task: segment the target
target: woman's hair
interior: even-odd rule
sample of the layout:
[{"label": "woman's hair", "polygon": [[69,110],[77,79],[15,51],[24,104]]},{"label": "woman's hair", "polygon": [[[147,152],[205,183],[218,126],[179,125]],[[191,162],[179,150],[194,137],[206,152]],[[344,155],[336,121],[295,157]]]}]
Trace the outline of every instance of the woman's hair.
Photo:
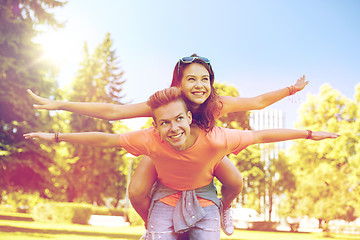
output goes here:
[{"label": "woman's hair", "polygon": [[[190,63],[185,63],[180,60],[176,64],[174,69],[173,76],[171,86],[180,87],[183,76],[183,73],[186,67],[192,63],[198,63],[204,66],[208,72],[210,77],[211,92],[210,95],[206,101],[200,105],[200,107],[195,111],[191,109],[191,105],[188,99],[184,97],[185,102],[186,102],[189,109],[192,112],[193,120],[199,127],[207,132],[211,131],[215,125],[215,121],[216,117],[220,112],[222,108],[222,102],[220,101],[216,91],[214,87],[214,73],[210,63],[206,63],[205,61],[200,58],[196,58]],[[191,57],[200,57],[196,54],[192,54]]]}]

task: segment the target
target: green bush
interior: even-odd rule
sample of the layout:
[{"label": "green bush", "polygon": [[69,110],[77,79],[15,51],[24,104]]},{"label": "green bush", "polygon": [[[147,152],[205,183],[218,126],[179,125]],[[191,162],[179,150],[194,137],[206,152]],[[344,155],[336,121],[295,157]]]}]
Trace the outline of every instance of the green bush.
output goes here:
[{"label": "green bush", "polygon": [[111,217],[112,216],[125,216],[126,214],[125,215],[125,211],[122,207],[121,209],[109,209]]},{"label": "green bush", "polygon": [[256,222],[252,222],[252,227],[251,229],[259,231],[274,231],[276,230],[276,226],[280,223],[276,222],[260,221]]},{"label": "green bush", "polygon": [[31,210],[31,212],[32,216],[35,221],[48,222],[52,221],[52,206],[50,202],[41,202],[33,207]]},{"label": "green bush", "polygon": [[14,210],[12,206],[10,205],[1,204],[0,207],[0,212],[14,212]]},{"label": "green bush", "polygon": [[88,204],[74,203],[54,203],[53,206],[53,222],[58,223],[69,223],[84,224],[88,224],[89,219],[92,214],[92,205]]},{"label": "green bush", "polygon": [[92,208],[92,215],[110,215],[110,209],[106,207],[100,206],[102,207],[94,206]]},{"label": "green bush", "polygon": [[92,209],[92,215],[99,215],[116,216],[125,216],[125,214],[124,209],[114,209],[103,206],[93,206]]},{"label": "green bush", "polygon": [[92,214],[92,205],[88,204],[76,203],[63,203],[49,202],[47,203],[41,203],[34,207],[32,211],[33,218],[38,221],[50,221],[56,223],[69,223],[84,224],[88,224],[89,219]]},{"label": "green bush", "polygon": [[11,206],[13,211],[15,212],[26,213],[33,207],[39,203],[42,199],[40,198],[39,193],[27,193],[21,190],[20,191],[16,191],[12,192],[3,191],[1,192],[2,198],[2,204],[4,205]]}]

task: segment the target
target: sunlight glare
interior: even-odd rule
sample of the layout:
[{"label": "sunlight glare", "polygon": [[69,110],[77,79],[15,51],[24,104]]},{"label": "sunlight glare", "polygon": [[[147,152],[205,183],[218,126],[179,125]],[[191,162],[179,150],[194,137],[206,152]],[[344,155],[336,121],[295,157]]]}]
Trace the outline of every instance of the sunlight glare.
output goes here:
[{"label": "sunlight glare", "polygon": [[74,35],[67,33],[64,29],[57,31],[51,30],[47,32],[42,33],[36,38],[36,42],[42,45],[43,50],[44,48],[45,55],[44,57],[48,58],[58,64],[61,64],[66,61],[74,58],[74,55],[79,57],[81,50],[81,45],[80,47],[73,43]]},{"label": "sunlight glare", "polygon": [[[54,63],[60,70],[59,81],[60,85],[65,85],[71,81],[72,76],[70,76],[68,72],[74,73],[81,60],[82,56],[83,46],[83,40],[79,33],[74,33],[69,30],[65,28],[66,29],[60,29],[57,31],[53,30],[49,30],[43,31],[33,40],[42,46],[44,53],[41,57],[50,61]],[[65,77],[62,77],[64,74],[62,70],[66,70],[67,76],[65,73]]]}]

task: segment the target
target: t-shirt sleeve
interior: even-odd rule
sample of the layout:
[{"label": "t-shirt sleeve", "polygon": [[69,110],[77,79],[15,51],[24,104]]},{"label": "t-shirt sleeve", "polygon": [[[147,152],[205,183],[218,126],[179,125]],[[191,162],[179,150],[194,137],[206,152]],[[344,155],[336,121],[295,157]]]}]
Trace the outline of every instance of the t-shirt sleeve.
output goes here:
[{"label": "t-shirt sleeve", "polygon": [[122,134],[120,134],[119,138],[120,146],[130,153],[136,156],[143,155],[147,155],[148,151],[147,144],[149,137],[148,129],[144,129],[144,130],[135,131]]},{"label": "t-shirt sleeve", "polygon": [[227,140],[228,149],[229,153],[232,153],[237,154],[244,149],[250,145],[254,143],[254,139],[253,132],[248,130],[228,129],[226,129],[225,132]]}]

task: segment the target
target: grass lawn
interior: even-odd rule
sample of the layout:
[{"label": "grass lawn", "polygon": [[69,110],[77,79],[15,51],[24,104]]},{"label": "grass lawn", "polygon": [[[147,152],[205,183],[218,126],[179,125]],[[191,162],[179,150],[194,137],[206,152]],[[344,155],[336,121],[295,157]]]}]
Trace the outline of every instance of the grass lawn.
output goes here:
[{"label": "grass lawn", "polygon": [[[16,215],[18,216],[0,214],[0,240],[37,240],[41,239],[58,240],[92,240],[131,239],[140,239],[144,232],[144,227],[104,227],[81,225],[69,224],[65,225],[57,224],[33,222],[25,215]],[[294,233],[272,232],[265,232],[241,230],[236,230],[232,236],[227,236],[222,233],[221,239],[246,240],[267,240],[269,239],[278,240],[351,240],[360,239],[360,236],[336,234],[332,234],[331,238],[325,238],[322,233]]]}]

